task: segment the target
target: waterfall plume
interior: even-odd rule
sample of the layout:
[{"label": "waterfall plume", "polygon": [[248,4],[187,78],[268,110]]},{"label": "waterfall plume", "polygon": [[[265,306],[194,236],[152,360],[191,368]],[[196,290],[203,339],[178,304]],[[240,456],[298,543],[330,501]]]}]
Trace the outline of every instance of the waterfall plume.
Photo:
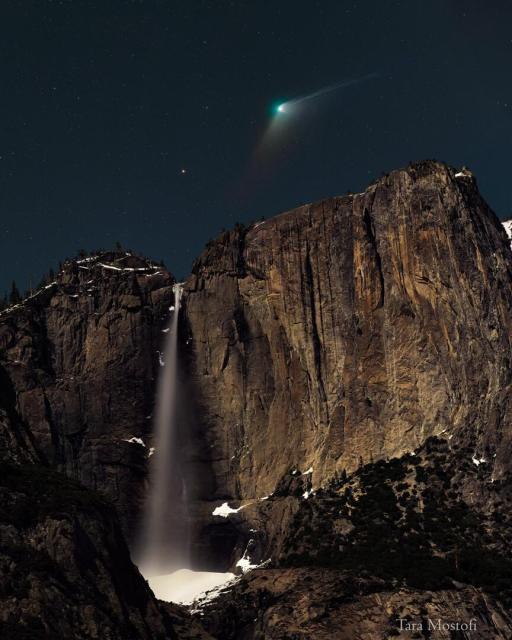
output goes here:
[{"label": "waterfall plume", "polygon": [[159,353],[160,369],[157,387],[153,446],[155,451],[150,464],[150,479],[138,552],[138,565],[145,576],[157,575],[188,566],[188,520],[186,490],[179,452],[178,373],[178,322],[182,291],[182,284],[175,284],[173,288],[174,296],[174,306],[170,309],[172,313],[170,324],[166,332],[166,340],[163,355]]}]

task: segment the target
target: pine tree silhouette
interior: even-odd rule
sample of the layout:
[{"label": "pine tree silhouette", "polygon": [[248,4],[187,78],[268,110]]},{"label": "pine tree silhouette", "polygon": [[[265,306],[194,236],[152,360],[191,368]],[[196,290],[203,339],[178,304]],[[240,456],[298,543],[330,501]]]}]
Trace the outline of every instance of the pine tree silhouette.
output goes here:
[{"label": "pine tree silhouette", "polygon": [[11,292],[9,298],[9,303],[13,305],[19,303],[21,299],[20,293],[14,280],[12,281]]}]

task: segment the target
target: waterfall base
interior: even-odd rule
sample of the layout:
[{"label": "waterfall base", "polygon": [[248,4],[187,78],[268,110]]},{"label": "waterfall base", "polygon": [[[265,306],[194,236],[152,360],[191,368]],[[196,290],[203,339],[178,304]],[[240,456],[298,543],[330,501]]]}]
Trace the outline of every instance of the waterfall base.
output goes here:
[{"label": "waterfall base", "polygon": [[196,601],[201,601],[208,599],[217,595],[219,589],[236,579],[235,574],[231,573],[204,572],[194,571],[187,569],[181,569],[172,573],[158,576],[145,576],[156,597],[161,600],[185,605],[189,605]]}]

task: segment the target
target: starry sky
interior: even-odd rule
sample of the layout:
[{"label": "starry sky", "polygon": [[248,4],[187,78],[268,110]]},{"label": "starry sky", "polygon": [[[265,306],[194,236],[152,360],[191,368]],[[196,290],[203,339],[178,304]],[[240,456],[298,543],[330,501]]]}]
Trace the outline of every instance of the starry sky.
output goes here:
[{"label": "starry sky", "polygon": [[[162,259],[178,278],[189,274],[192,262],[209,239],[238,222],[251,222],[320,198],[361,190],[380,174],[418,159],[436,158],[458,166],[467,165],[476,173],[482,192],[501,219],[512,215],[510,150],[512,139],[512,2],[471,0],[304,1],[101,0],[3,0],[0,6],[0,183],[1,292],[15,279],[22,289],[36,283],[47,269],[81,249],[112,248],[117,241],[152,258]],[[364,78],[305,102],[293,113],[276,113],[277,105],[331,85]]]}]

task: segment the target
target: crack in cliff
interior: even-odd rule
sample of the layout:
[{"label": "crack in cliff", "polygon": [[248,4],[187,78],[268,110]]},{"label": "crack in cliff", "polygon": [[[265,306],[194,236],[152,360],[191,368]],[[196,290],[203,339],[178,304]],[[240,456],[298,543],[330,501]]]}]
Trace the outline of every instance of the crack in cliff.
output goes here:
[{"label": "crack in cliff", "polygon": [[55,452],[55,457],[54,464],[61,464],[64,462],[63,449],[59,431],[53,419],[53,415],[51,405],[44,388],[43,389],[44,414],[50,430],[51,441]]},{"label": "crack in cliff", "polygon": [[384,278],[382,268],[382,260],[379,251],[378,251],[376,238],[369,210],[365,206],[363,216],[363,222],[366,234],[373,249],[374,255],[379,277],[380,289],[380,296],[379,301],[373,311],[384,306]]},{"label": "crack in cliff", "polygon": [[322,402],[326,403],[326,396],[322,376],[322,350],[320,336],[317,323],[316,314],[316,307],[314,287],[314,278],[309,246],[306,242],[305,272],[306,284],[309,296],[309,300],[311,312],[311,322],[312,338],[314,357],[315,370]]},{"label": "crack in cliff", "polygon": [[[0,365],[0,407],[4,409],[8,419],[15,438],[21,450],[27,451],[31,455],[36,454],[38,460],[41,464],[48,465],[48,461],[42,450],[38,444],[36,438],[24,419],[22,418],[18,409],[18,395],[6,369]],[[32,451],[30,449],[31,445]]]}]

